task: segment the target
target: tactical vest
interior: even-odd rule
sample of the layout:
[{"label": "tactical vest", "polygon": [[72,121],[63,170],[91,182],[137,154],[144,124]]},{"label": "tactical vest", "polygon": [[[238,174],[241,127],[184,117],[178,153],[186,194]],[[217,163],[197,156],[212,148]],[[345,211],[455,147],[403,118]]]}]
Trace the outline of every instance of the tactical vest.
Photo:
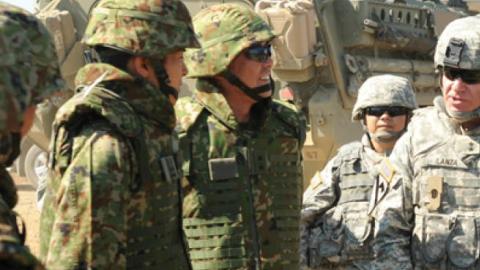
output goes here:
[{"label": "tactical vest", "polygon": [[337,162],[332,166],[337,167],[338,179],[338,200],[335,206],[326,212],[309,232],[309,266],[313,268],[326,269],[337,269],[338,266],[348,264],[352,261],[368,261],[374,259],[371,240],[373,232],[373,219],[369,217],[368,212],[370,200],[374,183],[374,179],[368,174],[369,169],[363,156],[365,154],[361,143],[352,143],[339,150],[337,157]]},{"label": "tactical vest", "polygon": [[57,126],[53,143],[52,154],[54,158],[50,166],[56,171],[62,172],[53,182],[53,187],[58,186],[63,176],[69,174],[69,164],[75,157],[75,151],[83,143],[87,145],[93,143],[94,137],[91,142],[81,142],[77,135],[82,130],[89,127],[101,134],[120,134],[131,150],[131,160],[135,173],[129,186],[124,187],[129,190],[129,196],[126,200],[127,237],[125,254],[128,269],[190,269],[182,236],[180,188],[179,183],[181,173],[178,169],[178,139],[170,133],[158,132],[158,128],[150,124],[148,120],[136,114],[127,102],[116,94],[106,89],[95,87],[83,101],[78,95],[65,106],[72,106],[70,113],[64,116],[66,120]]},{"label": "tactical vest", "polygon": [[471,137],[454,134],[448,142],[429,151],[427,155],[416,161],[414,168],[416,177],[413,182],[413,204],[415,208],[415,225],[412,237],[412,252],[415,269],[477,269],[480,265],[479,260],[480,246],[480,195],[479,162],[480,144]]},{"label": "tactical vest", "polygon": [[[298,269],[299,224],[302,190],[302,171],[299,138],[292,127],[278,116],[271,116],[262,131],[249,136],[240,131],[231,131],[205,109],[200,108],[198,115],[185,132],[180,134],[182,151],[190,154],[184,155],[184,170],[188,182],[185,188],[184,211],[184,228],[187,238],[193,269]],[[190,136],[194,132],[206,141],[194,142]]]}]

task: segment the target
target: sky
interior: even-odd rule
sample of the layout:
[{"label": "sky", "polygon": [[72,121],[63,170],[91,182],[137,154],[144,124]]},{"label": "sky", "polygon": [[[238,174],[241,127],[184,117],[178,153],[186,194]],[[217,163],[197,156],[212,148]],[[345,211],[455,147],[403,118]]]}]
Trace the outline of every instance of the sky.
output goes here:
[{"label": "sky", "polygon": [[0,0],[1,1],[9,3],[23,8],[31,12],[35,11],[34,10],[35,4],[35,0]]}]

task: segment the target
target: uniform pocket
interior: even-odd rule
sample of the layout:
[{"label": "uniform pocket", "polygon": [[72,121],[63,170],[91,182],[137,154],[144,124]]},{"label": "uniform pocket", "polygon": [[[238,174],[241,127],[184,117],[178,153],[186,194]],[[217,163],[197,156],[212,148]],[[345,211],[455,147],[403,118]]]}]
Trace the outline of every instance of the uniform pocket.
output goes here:
[{"label": "uniform pocket", "polygon": [[340,209],[335,208],[328,211],[323,217],[320,225],[311,229],[309,239],[310,255],[311,259],[314,258],[323,258],[335,256],[339,256],[344,240],[343,230],[344,228],[342,221],[343,221],[343,215]]},{"label": "uniform pocket", "polygon": [[372,223],[370,219],[366,213],[362,212],[363,213],[359,213],[352,217],[347,217],[345,221],[345,226],[344,230],[345,238],[345,253],[354,255],[360,253],[362,254],[368,252],[368,250],[366,250],[365,243],[370,236],[372,231]]},{"label": "uniform pocket", "polygon": [[417,216],[414,234],[413,246],[414,250],[419,248],[424,260],[428,263],[434,263],[440,261],[446,254],[446,246],[449,236],[452,222],[451,217],[444,215],[439,215],[430,214],[423,216]]},{"label": "uniform pocket", "polygon": [[467,268],[473,266],[478,258],[478,241],[477,224],[478,220],[471,218],[460,218],[456,220],[456,221],[447,243],[447,251],[450,262],[454,265],[460,268]]}]

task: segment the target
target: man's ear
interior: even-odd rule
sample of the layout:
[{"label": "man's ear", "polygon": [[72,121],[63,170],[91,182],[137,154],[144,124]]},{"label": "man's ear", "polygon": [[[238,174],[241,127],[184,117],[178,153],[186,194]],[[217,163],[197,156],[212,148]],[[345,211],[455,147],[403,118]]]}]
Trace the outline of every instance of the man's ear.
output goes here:
[{"label": "man's ear", "polygon": [[147,78],[149,76],[150,72],[150,66],[147,59],[143,57],[139,56],[134,56],[130,58],[128,65],[129,68],[133,73],[138,75],[143,78]]}]

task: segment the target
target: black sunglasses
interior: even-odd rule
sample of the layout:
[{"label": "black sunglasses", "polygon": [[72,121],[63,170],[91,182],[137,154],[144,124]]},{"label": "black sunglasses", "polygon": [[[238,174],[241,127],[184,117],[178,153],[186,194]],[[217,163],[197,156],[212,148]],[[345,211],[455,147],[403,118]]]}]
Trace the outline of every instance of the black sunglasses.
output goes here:
[{"label": "black sunglasses", "polygon": [[404,107],[396,106],[377,106],[373,107],[367,107],[364,112],[368,115],[379,117],[386,113],[390,116],[393,117],[398,116],[405,115],[409,113],[410,109]]},{"label": "black sunglasses", "polygon": [[454,80],[460,77],[462,81],[467,84],[475,84],[480,83],[480,70],[472,70],[458,69],[446,67],[443,68],[443,73],[448,79],[453,81]]},{"label": "black sunglasses", "polygon": [[260,62],[264,62],[268,61],[271,57],[272,53],[271,52],[271,45],[269,44],[265,45],[259,44],[255,44],[246,49],[246,57],[252,60]]}]

